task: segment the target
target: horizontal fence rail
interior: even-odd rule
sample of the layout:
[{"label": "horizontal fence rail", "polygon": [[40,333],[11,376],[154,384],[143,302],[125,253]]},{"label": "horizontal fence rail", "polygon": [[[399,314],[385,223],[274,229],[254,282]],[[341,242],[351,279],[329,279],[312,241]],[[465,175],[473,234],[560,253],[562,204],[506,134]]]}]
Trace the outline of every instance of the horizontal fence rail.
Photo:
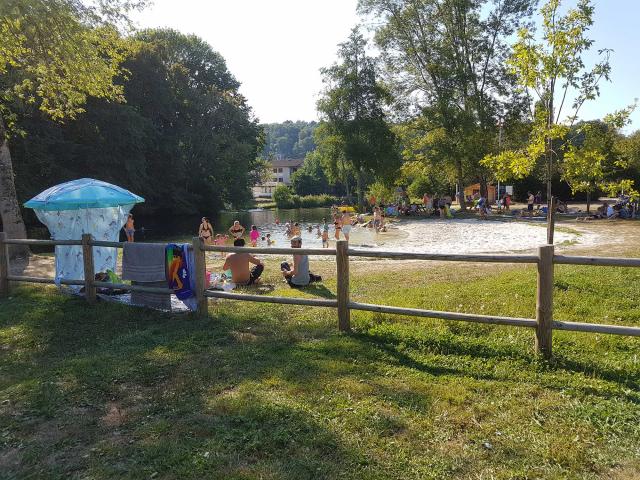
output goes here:
[{"label": "horizontal fence rail", "polygon": [[477,254],[448,254],[405,252],[395,252],[355,249],[349,248],[348,252],[348,256],[359,257],[384,258],[398,260],[427,260],[444,261],[467,262],[513,263],[538,263],[538,257],[534,255],[499,255]]},{"label": "horizontal fence rail", "polygon": [[[530,328],[535,329],[536,335],[535,340],[536,350],[548,358],[552,352],[552,330],[559,330],[640,337],[640,327],[559,321],[553,319],[553,292],[554,264],[598,266],[640,267],[640,258],[621,258],[555,255],[553,244],[539,247],[537,255],[503,254],[450,254],[399,252],[349,248],[347,241],[338,241],[335,248],[240,247],[216,245],[206,245],[201,238],[194,238],[188,248],[194,250],[197,310],[200,315],[208,315],[207,298],[317,307],[337,308],[338,328],[342,331],[350,330],[350,310],[488,324]],[[537,285],[536,318],[523,318],[441,311],[371,304],[351,301],[349,283],[349,257],[383,258],[393,260],[411,260],[535,264],[537,268]],[[295,255],[334,256],[336,260],[337,295],[335,299],[302,298],[247,294],[205,289],[204,278],[206,270],[206,252]],[[0,232],[0,296],[7,296],[10,282],[22,282],[84,286],[86,300],[91,303],[96,300],[96,287],[128,291],[170,295],[175,292],[167,287],[153,287],[96,281],[93,262],[93,247],[123,248],[126,242],[117,242],[93,240],[89,234],[83,235],[81,240],[57,240],[7,239],[5,232]],[[15,275],[10,274],[8,245],[61,246],[82,246],[85,279],[62,279],[58,282],[50,278]]]}]

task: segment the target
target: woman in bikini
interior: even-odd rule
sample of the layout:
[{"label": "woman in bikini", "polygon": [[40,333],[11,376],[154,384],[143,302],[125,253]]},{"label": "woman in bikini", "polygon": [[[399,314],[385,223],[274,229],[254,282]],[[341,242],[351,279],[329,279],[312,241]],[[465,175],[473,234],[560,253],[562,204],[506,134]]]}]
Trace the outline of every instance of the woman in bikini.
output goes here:
[{"label": "woman in bikini", "polygon": [[243,237],[245,230],[245,229],[240,223],[237,219],[233,225],[234,226],[230,227],[229,231],[231,235],[234,239],[238,239]]},{"label": "woman in bikini", "polygon": [[204,243],[210,245],[212,244],[213,236],[213,229],[208,218],[203,216],[201,222],[199,229],[198,236],[203,239]]}]

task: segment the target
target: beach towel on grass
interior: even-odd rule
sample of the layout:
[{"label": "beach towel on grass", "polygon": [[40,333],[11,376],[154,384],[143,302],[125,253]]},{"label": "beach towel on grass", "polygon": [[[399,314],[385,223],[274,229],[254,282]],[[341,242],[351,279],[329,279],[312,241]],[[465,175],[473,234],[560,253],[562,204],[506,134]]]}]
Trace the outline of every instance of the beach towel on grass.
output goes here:
[{"label": "beach towel on grass", "polygon": [[160,282],[166,280],[165,265],[165,244],[149,243],[142,243],[126,242],[123,247],[122,278],[126,280],[130,280],[140,282]]}]

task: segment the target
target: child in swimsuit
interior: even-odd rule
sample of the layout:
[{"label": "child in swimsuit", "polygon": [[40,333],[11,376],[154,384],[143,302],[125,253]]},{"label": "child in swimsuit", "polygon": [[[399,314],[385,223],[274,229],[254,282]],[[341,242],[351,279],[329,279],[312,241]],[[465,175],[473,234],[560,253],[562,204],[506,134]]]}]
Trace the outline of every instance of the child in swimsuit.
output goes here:
[{"label": "child in swimsuit", "polygon": [[256,226],[252,224],[250,234],[251,247],[255,247],[257,246],[257,242],[260,236]]},{"label": "child in swimsuit", "polygon": [[327,223],[325,218],[323,218],[322,240],[322,244],[323,248],[328,248],[329,246],[329,227]]},{"label": "child in swimsuit", "polygon": [[134,236],[135,232],[133,215],[128,213],[128,217],[124,228],[128,243],[129,242],[134,242]]},{"label": "child in swimsuit", "polygon": [[266,235],[266,241],[268,246],[274,245],[275,241],[271,239],[271,235],[272,234],[268,233]]}]

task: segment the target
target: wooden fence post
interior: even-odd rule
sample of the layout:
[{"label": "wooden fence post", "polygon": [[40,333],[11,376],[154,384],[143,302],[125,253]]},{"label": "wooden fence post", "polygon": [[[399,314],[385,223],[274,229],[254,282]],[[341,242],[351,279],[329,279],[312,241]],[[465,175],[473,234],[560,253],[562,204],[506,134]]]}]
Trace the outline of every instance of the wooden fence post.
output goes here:
[{"label": "wooden fence post", "polygon": [[197,308],[198,315],[206,317],[208,314],[208,301],[204,294],[205,290],[205,285],[206,263],[204,245],[202,238],[198,237],[194,237],[192,241],[195,269],[195,277]]},{"label": "wooden fence post", "polygon": [[91,234],[82,234],[82,248],[84,271],[84,279],[85,297],[88,303],[92,304],[96,302],[96,288],[94,284],[95,278],[94,260],[93,253],[93,248],[91,244],[92,237]]},{"label": "wooden fence post", "polygon": [[349,305],[350,299],[349,276],[349,267],[348,242],[345,240],[337,240],[336,245],[337,288],[338,327],[340,331],[350,331],[350,312]]},{"label": "wooden fence post", "polygon": [[554,266],[553,262],[554,250],[554,245],[545,245],[539,247],[538,272],[537,278],[536,327],[536,340],[535,344],[537,352],[542,354],[545,358],[549,359],[552,354],[552,333],[553,311]]},{"label": "wooden fence post", "polygon": [[0,232],[0,297],[4,297],[8,296],[9,292],[9,285],[8,281],[9,269],[9,264],[8,245],[4,243],[7,237],[5,232]]}]

